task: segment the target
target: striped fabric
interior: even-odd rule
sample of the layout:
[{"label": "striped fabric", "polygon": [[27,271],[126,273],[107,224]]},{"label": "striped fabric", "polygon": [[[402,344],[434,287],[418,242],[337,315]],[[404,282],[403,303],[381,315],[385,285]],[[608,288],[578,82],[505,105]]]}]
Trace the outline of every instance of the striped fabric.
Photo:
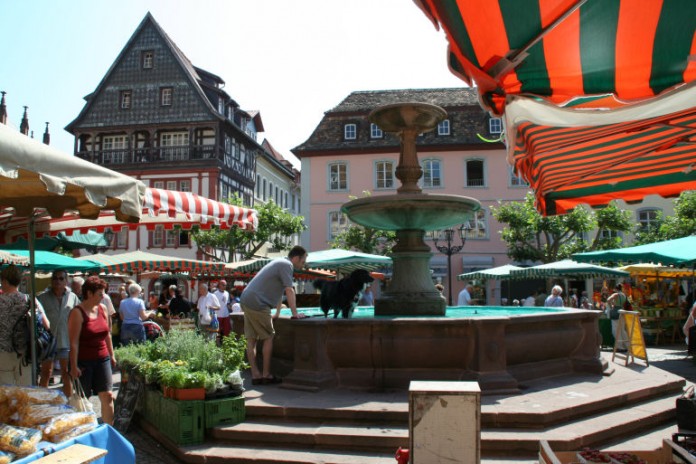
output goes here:
[{"label": "striped fabric", "polygon": [[[141,218],[139,223],[125,223],[120,221],[114,211],[102,211],[96,220],[81,219],[77,213],[67,213],[56,219],[45,216],[35,219],[36,237],[55,236],[62,232],[69,235],[76,231],[82,233],[91,230],[102,233],[107,229],[117,232],[125,228],[135,230],[141,227],[151,230],[161,227],[168,231],[178,227],[189,230],[194,226],[209,230],[214,224],[223,229],[238,227],[247,230],[255,230],[258,225],[258,218],[255,210],[222,203],[190,193],[148,188],[145,193]],[[26,238],[28,234],[28,218],[16,217],[12,210],[0,213],[0,243],[11,243],[20,237]]]},{"label": "striped fabric", "polygon": [[185,272],[193,274],[211,274],[216,275],[223,274],[225,269],[225,263],[190,260],[160,255],[139,251],[117,254],[115,255],[96,254],[76,259],[83,259],[95,262],[101,264],[101,270],[110,273],[134,274],[148,271],[169,272]]},{"label": "striped fabric", "polygon": [[461,274],[457,276],[457,280],[463,281],[476,280],[486,280],[490,279],[497,280],[505,280],[513,278],[511,274],[512,271],[522,270],[523,268],[515,265],[508,264],[497,267]]},{"label": "striped fabric", "polygon": [[449,41],[450,67],[468,83],[479,87],[483,106],[497,114],[503,114],[507,94],[534,94],[560,104],[579,95],[613,94],[625,101],[649,98],[682,83],[696,80],[696,60],[690,59],[696,52],[696,3],[691,0],[416,0],[435,25],[443,28]]}]

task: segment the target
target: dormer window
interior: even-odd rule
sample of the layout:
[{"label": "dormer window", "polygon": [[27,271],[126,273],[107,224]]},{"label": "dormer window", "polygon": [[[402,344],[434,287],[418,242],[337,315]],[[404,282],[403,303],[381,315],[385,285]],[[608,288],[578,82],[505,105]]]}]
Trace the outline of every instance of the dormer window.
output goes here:
[{"label": "dormer window", "polygon": [[223,115],[225,114],[225,108],[224,99],[221,97],[219,97],[218,100],[218,112]]},{"label": "dormer window", "polygon": [[372,139],[379,139],[383,138],[383,132],[382,130],[377,124],[371,123],[370,128],[370,135]]},{"label": "dormer window", "polygon": [[489,132],[492,134],[501,134],[503,131],[502,119],[500,118],[491,118],[489,121]]},{"label": "dormer window", "polygon": [[150,50],[146,50],[148,51],[143,51],[141,56],[142,62],[142,68],[145,69],[152,69],[154,65],[154,51]]},{"label": "dormer window", "polygon": [[446,119],[437,124],[439,125],[437,127],[437,132],[439,136],[448,135],[450,135],[450,123],[449,119]]},{"label": "dormer window", "polygon": [[352,123],[350,124],[345,124],[344,129],[344,139],[347,140],[355,140],[357,137],[357,128],[356,124]]}]

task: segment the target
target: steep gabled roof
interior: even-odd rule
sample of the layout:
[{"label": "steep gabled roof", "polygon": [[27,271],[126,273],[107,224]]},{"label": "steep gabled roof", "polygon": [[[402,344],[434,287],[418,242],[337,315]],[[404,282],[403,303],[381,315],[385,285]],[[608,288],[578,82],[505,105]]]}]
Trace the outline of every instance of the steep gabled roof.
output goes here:
[{"label": "steep gabled roof", "polygon": [[440,106],[444,108],[456,106],[470,106],[479,104],[476,88],[437,88],[435,89],[408,89],[365,91],[357,91],[350,94],[338,105],[325,113],[368,112],[379,106],[399,102],[411,102],[428,103]]},{"label": "steep gabled roof", "polygon": [[263,156],[270,161],[282,170],[286,170],[287,175],[292,178],[295,176],[295,169],[289,161],[285,159],[281,153],[276,150],[268,140],[269,139],[264,139],[261,145],[264,150]]},{"label": "steep gabled roof", "polygon": [[[98,94],[105,88],[110,77],[143,30],[149,25],[153,27],[161,37],[163,41],[170,50],[194,89],[199,95],[201,99],[209,110],[212,116],[218,119],[224,119],[224,117],[218,113],[204,93],[200,85],[201,78],[197,71],[190,61],[178,47],[169,37],[156,21],[150,12],[148,12],[110,67],[94,91],[85,97],[86,103],[78,116],[64,128],[68,131],[72,133],[72,129],[77,125],[89,111]],[[218,77],[211,73],[207,73],[213,76]]]}]

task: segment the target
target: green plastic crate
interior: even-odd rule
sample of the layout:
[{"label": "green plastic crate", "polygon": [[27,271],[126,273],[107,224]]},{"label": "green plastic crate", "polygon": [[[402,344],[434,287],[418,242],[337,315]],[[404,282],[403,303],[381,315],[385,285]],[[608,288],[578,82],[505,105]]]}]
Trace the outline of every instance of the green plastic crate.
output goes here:
[{"label": "green plastic crate", "polygon": [[161,401],[163,397],[159,390],[150,389],[146,389],[144,397],[143,416],[148,422],[158,428],[160,427],[161,419]]},{"label": "green plastic crate", "polygon": [[178,401],[162,397],[160,399],[160,416],[159,430],[167,437],[175,443],[179,445],[186,445],[203,443],[204,437],[204,401]]},{"label": "green plastic crate", "polygon": [[209,400],[205,401],[205,428],[208,429],[224,423],[227,424],[235,424],[244,421],[245,417],[245,400],[242,395],[237,397],[227,398],[216,400]]}]

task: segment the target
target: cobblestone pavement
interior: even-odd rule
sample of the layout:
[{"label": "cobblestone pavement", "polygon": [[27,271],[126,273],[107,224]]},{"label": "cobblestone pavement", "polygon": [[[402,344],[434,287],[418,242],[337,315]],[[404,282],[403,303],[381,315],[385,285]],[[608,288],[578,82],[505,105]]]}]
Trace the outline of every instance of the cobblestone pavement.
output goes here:
[{"label": "cobblestone pavement", "polygon": [[[692,358],[687,358],[686,346],[682,344],[656,347],[652,346],[647,346],[649,364],[684,378],[691,383],[696,383],[696,366]],[[136,454],[136,463],[141,464],[184,464],[184,461],[179,460],[157,441],[141,429],[137,424],[133,423],[128,431],[124,436],[133,444]],[[97,397],[91,397],[96,413],[100,414],[100,405]],[[114,389],[116,390],[120,383],[120,373],[116,372],[114,376]],[[610,352],[604,351],[604,356],[610,356]]]}]

